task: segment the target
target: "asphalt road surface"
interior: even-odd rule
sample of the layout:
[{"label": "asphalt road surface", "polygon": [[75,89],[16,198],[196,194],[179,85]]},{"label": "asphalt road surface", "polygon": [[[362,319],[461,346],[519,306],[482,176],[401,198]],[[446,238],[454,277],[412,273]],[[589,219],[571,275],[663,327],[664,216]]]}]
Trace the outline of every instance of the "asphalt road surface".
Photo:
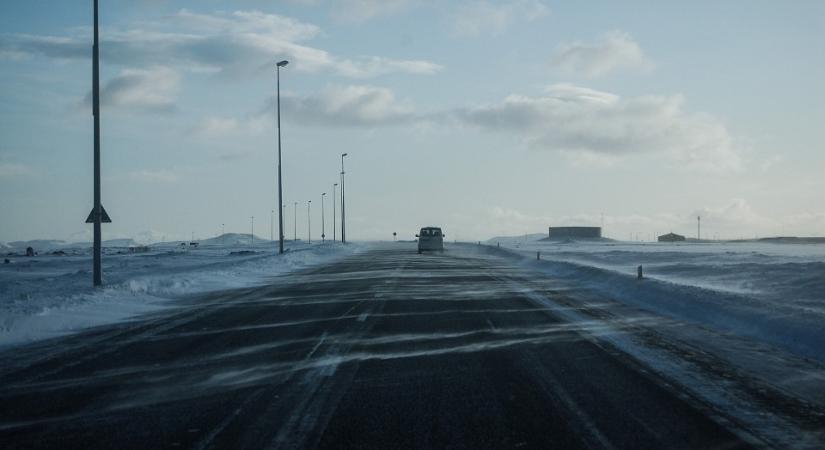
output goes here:
[{"label": "asphalt road surface", "polygon": [[276,278],[267,286],[225,292],[184,300],[178,307],[131,322],[5,351],[0,357],[0,448],[381,448],[740,448],[748,445],[721,424],[713,412],[613,348],[584,335],[518,287],[528,275],[492,250],[474,246],[455,246],[443,254],[418,255],[411,244],[387,244],[325,266]]}]

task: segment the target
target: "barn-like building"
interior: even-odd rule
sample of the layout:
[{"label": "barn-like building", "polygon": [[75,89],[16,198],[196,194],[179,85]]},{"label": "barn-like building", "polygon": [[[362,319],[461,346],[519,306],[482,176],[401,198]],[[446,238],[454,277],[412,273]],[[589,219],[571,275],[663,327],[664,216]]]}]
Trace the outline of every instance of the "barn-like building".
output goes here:
[{"label": "barn-like building", "polygon": [[685,236],[684,236],[677,234],[671,232],[667,234],[658,236],[658,242],[675,242],[684,241],[686,240]]}]

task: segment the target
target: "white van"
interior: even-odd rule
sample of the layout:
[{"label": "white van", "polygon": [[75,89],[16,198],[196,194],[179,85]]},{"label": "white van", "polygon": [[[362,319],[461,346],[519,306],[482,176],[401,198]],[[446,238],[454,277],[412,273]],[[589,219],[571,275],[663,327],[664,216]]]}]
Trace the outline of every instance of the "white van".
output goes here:
[{"label": "white van", "polygon": [[420,254],[424,251],[437,251],[442,252],[444,251],[443,244],[443,240],[444,236],[441,229],[437,227],[423,227],[416,236],[418,239],[418,253]]}]

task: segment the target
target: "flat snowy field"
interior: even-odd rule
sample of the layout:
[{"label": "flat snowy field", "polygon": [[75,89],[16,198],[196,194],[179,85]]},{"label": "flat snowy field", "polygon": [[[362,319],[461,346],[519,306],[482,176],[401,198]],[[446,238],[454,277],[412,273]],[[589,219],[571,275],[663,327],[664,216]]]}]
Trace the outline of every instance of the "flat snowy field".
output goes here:
[{"label": "flat snowy field", "polygon": [[[534,261],[537,252],[541,252],[541,262],[536,261],[535,267],[552,277],[573,284],[600,296],[667,317],[751,339],[782,348],[802,357],[825,361],[825,244],[737,243],[712,242],[706,243],[560,242],[526,238],[493,239],[489,243],[495,246],[499,240],[502,246]],[[644,280],[635,279],[638,265],[643,265]]]},{"label": "flat snowy field", "polygon": [[362,250],[365,246],[357,244],[287,242],[288,253],[279,257],[276,253],[276,243],[260,240],[250,244],[248,236],[228,235],[226,239],[215,238],[194,248],[176,243],[151,245],[148,252],[133,253],[125,246],[105,247],[103,260],[104,288],[92,289],[91,252],[88,247],[62,243],[57,241],[41,241],[33,245],[39,254],[33,257],[18,256],[25,253],[25,247],[16,246],[0,249],[8,260],[9,264],[0,264],[0,346],[8,346],[78,331],[88,327],[126,320],[139,314],[173,306],[168,300],[191,294],[264,283],[268,278],[332,260]]}]

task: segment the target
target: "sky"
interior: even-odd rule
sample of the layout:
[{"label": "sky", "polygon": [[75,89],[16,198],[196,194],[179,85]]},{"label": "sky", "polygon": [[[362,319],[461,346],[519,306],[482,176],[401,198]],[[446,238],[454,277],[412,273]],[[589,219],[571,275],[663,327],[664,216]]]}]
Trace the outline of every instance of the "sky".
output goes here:
[{"label": "sky", "polygon": [[[104,239],[130,237],[143,241],[209,238],[224,231],[270,236],[271,217],[277,213],[276,60],[289,60],[280,77],[285,236],[306,238],[310,215],[313,239],[320,238],[322,193],[326,235],[332,237],[333,195],[345,151],[347,230],[349,239],[411,238],[420,226],[441,226],[449,240],[483,240],[493,236],[544,233],[553,225],[604,225],[604,235],[618,239],[647,239],[669,232],[696,236],[696,216],[702,216],[702,237],[726,239],[782,235],[825,235],[825,126],[825,3],[819,1],[563,2],[532,0],[490,1],[341,0],[237,1],[101,0],[102,202],[114,223],[104,225]],[[89,0],[32,0],[0,3],[0,241],[39,239],[90,240],[91,226],[83,223],[92,206],[91,4]]]}]

